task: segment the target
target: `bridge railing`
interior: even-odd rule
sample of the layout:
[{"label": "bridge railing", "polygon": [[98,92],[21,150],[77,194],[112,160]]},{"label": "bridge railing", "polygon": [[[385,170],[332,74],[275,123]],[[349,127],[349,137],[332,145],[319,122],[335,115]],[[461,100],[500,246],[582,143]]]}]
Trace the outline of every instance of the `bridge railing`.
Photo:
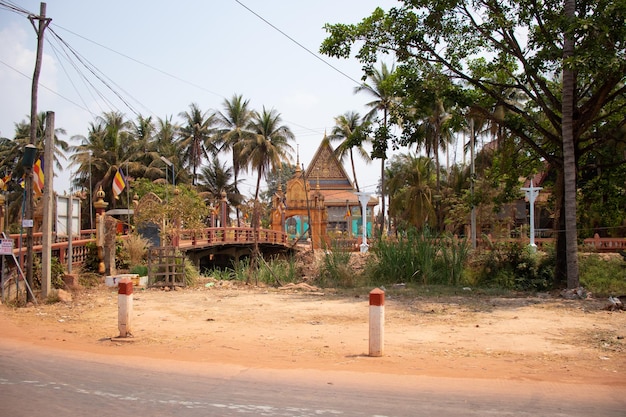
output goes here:
[{"label": "bridge railing", "polygon": [[199,230],[179,230],[179,246],[207,246],[225,244],[235,244],[239,243],[246,244],[254,243],[256,234],[258,243],[269,244],[288,245],[289,241],[287,234],[283,232],[267,229],[260,229],[256,231],[250,228],[232,227],[225,228],[207,228]]}]

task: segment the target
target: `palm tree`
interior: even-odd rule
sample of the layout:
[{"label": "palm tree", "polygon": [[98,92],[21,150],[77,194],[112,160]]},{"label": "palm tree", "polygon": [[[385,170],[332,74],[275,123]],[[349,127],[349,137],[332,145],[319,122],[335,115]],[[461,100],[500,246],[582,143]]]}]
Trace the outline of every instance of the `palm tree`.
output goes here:
[{"label": "palm tree", "polygon": [[180,130],[180,140],[179,144],[185,151],[184,156],[186,165],[192,167],[192,185],[197,185],[197,171],[204,158],[210,159],[209,153],[214,154],[218,151],[212,142],[216,120],[216,116],[207,112],[203,113],[196,103],[190,105],[189,111],[180,113],[179,116],[183,118],[184,123]]},{"label": "palm tree", "polygon": [[[72,139],[80,139],[82,144],[71,147],[72,155],[70,159],[71,165],[78,167],[73,182],[74,187],[86,188],[90,181],[93,186],[92,193],[101,186],[105,190],[110,190],[113,179],[118,170],[125,167],[127,163],[136,159],[139,151],[133,147],[134,139],[132,132],[133,124],[125,119],[124,115],[118,112],[109,112],[97,117],[90,125],[87,137],[76,136]],[[115,200],[107,193],[110,203],[115,207]]]},{"label": "palm tree", "polygon": [[254,251],[251,262],[251,271],[256,265],[256,260],[259,254],[258,243],[259,213],[259,194],[261,179],[271,170],[279,169],[283,160],[290,160],[289,151],[294,150],[288,142],[296,137],[286,125],[282,125],[280,114],[273,110],[269,111],[264,107],[261,113],[255,112],[250,128],[253,134],[244,142],[241,150],[242,160],[247,161],[252,169],[257,172],[257,176],[252,223],[255,230],[254,237]]},{"label": "palm tree", "polygon": [[214,155],[209,165],[203,167],[199,176],[199,187],[200,191],[208,194],[205,199],[210,201],[211,204],[217,204],[221,197],[222,193],[225,193],[230,206],[237,207],[242,203],[242,196],[237,190],[233,178],[233,169],[220,162],[217,156]]},{"label": "palm tree", "polygon": [[250,126],[252,134],[243,144],[241,152],[243,160],[247,160],[251,168],[257,171],[257,180],[255,194],[255,200],[258,200],[261,180],[269,170],[274,170],[280,167],[283,160],[290,160],[289,152],[294,150],[288,142],[296,137],[287,125],[281,125],[282,121],[280,115],[274,110],[269,111],[264,107],[261,113],[255,112]]},{"label": "palm tree", "polygon": [[355,147],[358,153],[367,163],[371,162],[371,158],[363,145],[368,139],[365,127],[369,123],[364,123],[361,119],[359,114],[351,111],[339,116],[335,117],[335,126],[333,127],[332,134],[329,138],[332,141],[342,141],[335,150],[337,157],[342,161],[349,156],[355,185],[357,192],[360,191],[357,179],[354,162],[353,150]]},{"label": "palm tree", "polygon": [[[4,166],[11,163],[18,155],[20,159],[23,152],[23,148],[30,143],[30,122],[23,121],[15,125],[15,134],[13,142],[14,146],[8,149],[1,156],[0,166]],[[63,128],[55,128],[54,133],[54,152],[53,150],[54,165],[57,170],[63,170],[63,165],[61,161],[66,159],[64,153],[70,149],[69,144],[58,137],[59,134],[67,134]],[[42,153],[44,146],[46,113],[42,112],[37,115],[36,140],[34,144]],[[18,164],[8,166],[18,166]]]},{"label": "palm tree", "polygon": [[[232,168],[234,176],[234,183],[235,191],[239,194],[238,183],[238,179],[240,170],[246,167],[241,157],[241,149],[245,140],[253,135],[248,129],[253,117],[254,111],[249,108],[249,100],[244,101],[242,95],[234,95],[230,100],[225,99],[223,103],[225,111],[217,113],[218,123],[222,126],[219,133],[220,141],[223,145],[221,150],[230,150],[232,153]],[[237,225],[240,226],[240,215],[238,205],[236,211]]]},{"label": "palm tree", "polygon": [[397,222],[398,227],[409,225],[419,228],[435,225],[436,219],[436,214],[433,202],[433,161],[428,157],[418,157],[408,154],[403,154],[395,157],[392,161],[390,167],[387,171],[388,177],[387,188],[390,198],[390,216],[403,221],[405,225]]},{"label": "palm tree", "polygon": [[365,117],[371,121],[380,110],[383,114],[383,133],[382,143],[375,144],[375,151],[373,157],[381,158],[381,187],[382,201],[380,230],[381,236],[384,229],[385,221],[385,211],[386,207],[385,198],[385,167],[387,143],[389,128],[389,115],[396,102],[392,80],[395,69],[393,65],[390,70],[384,62],[379,70],[373,69],[372,73],[367,76],[372,85],[365,83],[355,88],[355,93],[364,92],[374,97],[374,100],[365,105],[372,109]]}]

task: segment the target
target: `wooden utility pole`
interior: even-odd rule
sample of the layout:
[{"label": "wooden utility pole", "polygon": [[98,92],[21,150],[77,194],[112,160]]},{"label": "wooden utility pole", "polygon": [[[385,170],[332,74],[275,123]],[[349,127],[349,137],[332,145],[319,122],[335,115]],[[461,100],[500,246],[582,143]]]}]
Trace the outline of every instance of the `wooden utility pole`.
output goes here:
[{"label": "wooden utility pole", "polygon": [[[40,16],[28,16],[37,34],[37,47],[35,68],[32,82],[31,99],[30,144],[36,145],[37,131],[38,126],[37,107],[38,88],[43,52],[44,33],[51,20],[45,17],[46,13],[46,3],[40,3]],[[27,228],[26,244],[27,248],[26,271],[26,279],[31,288],[33,288],[33,226]],[[33,175],[31,169],[27,175],[25,182],[26,197],[25,218],[32,220],[34,203],[33,196]],[[31,301],[32,296],[27,291],[27,301]]]}]

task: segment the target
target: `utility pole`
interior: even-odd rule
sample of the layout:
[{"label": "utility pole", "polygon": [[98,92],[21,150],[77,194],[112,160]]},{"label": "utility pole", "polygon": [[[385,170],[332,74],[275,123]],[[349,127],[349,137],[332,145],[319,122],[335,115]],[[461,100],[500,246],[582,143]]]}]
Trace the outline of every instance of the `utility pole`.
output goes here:
[{"label": "utility pole", "polygon": [[[37,121],[37,104],[39,77],[41,70],[41,64],[43,53],[44,33],[51,20],[45,17],[46,13],[46,3],[40,3],[40,16],[28,16],[37,34],[37,47],[35,68],[32,81],[31,100],[30,144],[34,146],[36,142],[38,122]],[[32,289],[33,283],[33,225],[27,229],[27,236],[26,241],[27,249],[26,272],[26,280]],[[33,220],[33,208],[34,204],[33,195],[33,175],[31,169],[27,174],[25,182],[26,198],[26,218]],[[27,292],[27,301],[33,301],[34,297]],[[35,23],[36,19],[37,25]]]},{"label": "utility pole", "polygon": [[[54,192],[53,185],[53,157],[55,116],[54,112],[50,111],[46,113],[46,121],[44,151],[44,175],[43,206],[42,237],[41,290],[43,299],[47,298],[50,294],[51,288],[51,261],[52,227],[53,221],[52,217],[53,211],[53,196]],[[72,258],[71,245],[69,255],[71,261]],[[71,267],[68,272],[71,273]]]}]

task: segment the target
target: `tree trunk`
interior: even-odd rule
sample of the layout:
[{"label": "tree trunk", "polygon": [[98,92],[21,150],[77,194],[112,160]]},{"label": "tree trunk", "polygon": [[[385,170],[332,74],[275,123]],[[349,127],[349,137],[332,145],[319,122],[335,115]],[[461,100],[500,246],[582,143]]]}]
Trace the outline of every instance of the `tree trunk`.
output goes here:
[{"label": "tree trunk", "polygon": [[[565,65],[565,60],[573,56],[574,52],[574,40],[567,27],[564,36],[563,64],[562,95],[562,128],[563,150],[564,207],[565,225],[565,244],[567,267],[567,288],[570,289],[579,287],[579,275],[577,257],[576,203],[576,167],[575,144],[573,120],[575,97],[575,73]],[[565,16],[569,23],[573,21],[575,14],[575,0],[565,0]]]}]

